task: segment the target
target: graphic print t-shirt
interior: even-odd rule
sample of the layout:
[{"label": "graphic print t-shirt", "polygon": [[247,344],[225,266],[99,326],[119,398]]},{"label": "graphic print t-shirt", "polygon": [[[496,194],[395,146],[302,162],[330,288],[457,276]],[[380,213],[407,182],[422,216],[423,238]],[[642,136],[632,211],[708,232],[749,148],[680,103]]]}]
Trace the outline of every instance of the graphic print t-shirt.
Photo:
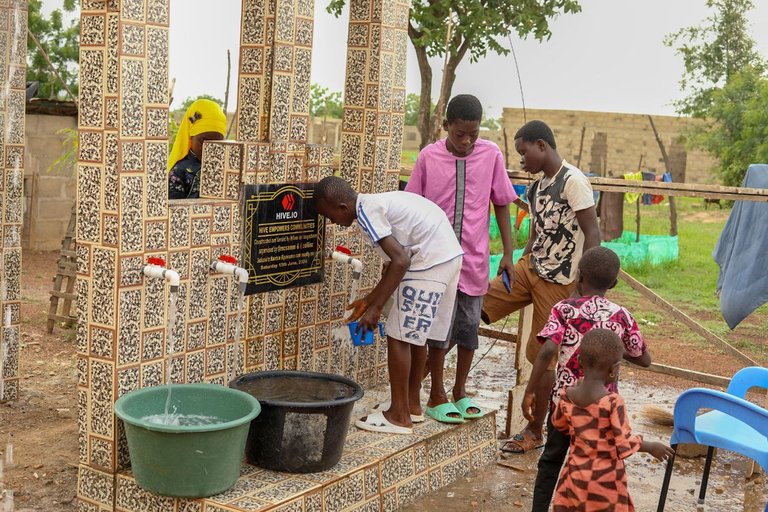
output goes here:
[{"label": "graphic print t-shirt", "polygon": [[531,260],[535,270],[539,276],[548,281],[561,284],[569,284],[575,279],[577,266],[583,250],[584,234],[577,221],[575,213],[595,205],[591,184],[580,170],[563,161],[561,170],[551,179],[543,177],[532,183],[529,192],[529,203],[531,207],[531,218],[537,229],[537,237],[532,245]]},{"label": "graphic print t-shirt", "polygon": [[[583,337],[590,330],[600,328],[611,330],[620,337],[628,354],[633,357],[638,357],[647,350],[647,346],[641,335],[638,325],[628,310],[601,296],[587,296],[566,299],[556,304],[553,308],[547,323],[538,335],[538,342],[543,343],[548,339],[558,345],[558,360],[555,384],[552,389],[551,400],[554,405],[558,399],[561,389],[572,386],[584,375],[577,359]],[[617,385],[613,383],[607,387],[609,392],[617,392]]]},{"label": "graphic print t-shirt", "polygon": [[446,215],[441,208],[432,202],[418,195],[407,192],[396,191],[376,194],[358,194],[357,205],[357,224],[377,252],[387,262],[389,258],[379,245],[379,240],[392,235],[403,247],[410,260],[410,271],[426,270],[463,254]]}]

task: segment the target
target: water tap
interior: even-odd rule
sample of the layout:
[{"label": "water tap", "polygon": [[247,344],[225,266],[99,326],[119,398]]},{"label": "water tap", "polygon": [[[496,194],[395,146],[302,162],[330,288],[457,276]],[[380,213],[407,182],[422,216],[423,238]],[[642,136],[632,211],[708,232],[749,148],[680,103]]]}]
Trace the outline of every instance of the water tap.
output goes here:
[{"label": "water tap", "polygon": [[166,263],[165,260],[159,257],[149,257],[147,264],[142,267],[142,272],[146,277],[159,278],[163,279],[169,283],[171,287],[171,292],[177,292],[180,282],[180,275],[174,270],[165,268]]},{"label": "water tap", "polygon": [[356,259],[351,256],[351,250],[343,246],[338,245],[331,255],[332,259],[339,262],[352,265],[352,273],[351,278],[354,280],[359,280],[361,276],[363,264],[360,260]]},{"label": "water tap", "polygon": [[249,277],[248,271],[244,268],[237,266],[237,259],[231,255],[223,254],[211,263],[211,271],[217,273],[229,274],[235,276],[241,286],[247,284]]}]

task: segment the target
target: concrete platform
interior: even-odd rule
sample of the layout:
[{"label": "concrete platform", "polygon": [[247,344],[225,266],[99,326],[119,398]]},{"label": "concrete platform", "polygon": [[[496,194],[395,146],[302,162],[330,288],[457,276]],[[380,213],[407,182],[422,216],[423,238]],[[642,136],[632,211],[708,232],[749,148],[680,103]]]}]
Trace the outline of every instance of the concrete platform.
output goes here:
[{"label": "concrete platform", "polygon": [[[482,418],[454,426],[439,423],[430,419],[414,428],[414,434],[407,436],[364,432],[351,425],[341,461],[329,471],[310,474],[292,474],[269,471],[245,464],[241,469],[241,476],[237,483],[225,493],[201,500],[181,500],[154,496],[139,488],[129,472],[117,474],[115,510],[125,512],[390,512],[452,482],[458,477],[494,461],[496,456],[496,411],[491,411]],[[356,406],[353,418],[364,415],[370,407],[388,396],[385,391],[370,390]]]}]

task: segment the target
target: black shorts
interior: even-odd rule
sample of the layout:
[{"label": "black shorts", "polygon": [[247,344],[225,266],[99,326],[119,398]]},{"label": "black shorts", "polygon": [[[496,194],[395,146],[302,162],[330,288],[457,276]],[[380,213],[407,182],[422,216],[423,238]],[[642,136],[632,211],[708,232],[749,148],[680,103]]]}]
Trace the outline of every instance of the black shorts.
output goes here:
[{"label": "black shorts", "polygon": [[446,341],[442,341],[428,340],[428,345],[436,348],[447,349],[454,343],[469,350],[477,350],[479,345],[478,336],[478,330],[480,322],[483,303],[483,296],[470,296],[459,290],[458,289],[456,297],[456,307],[451,329],[448,337]]}]

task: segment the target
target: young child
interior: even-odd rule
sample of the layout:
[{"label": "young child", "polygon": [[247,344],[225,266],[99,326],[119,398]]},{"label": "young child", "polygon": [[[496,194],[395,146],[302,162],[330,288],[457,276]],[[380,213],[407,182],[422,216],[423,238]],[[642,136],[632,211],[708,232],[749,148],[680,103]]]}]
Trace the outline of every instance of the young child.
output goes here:
[{"label": "young child", "polygon": [[562,389],[559,395],[559,402],[552,416],[552,425],[571,439],[568,459],[561,472],[554,500],[554,512],[569,512],[577,510],[611,510],[617,512],[633,512],[634,507],[628,491],[624,460],[637,451],[649,453],[657,459],[664,461],[673,454],[672,448],[661,443],[644,441],[641,436],[632,434],[624,401],[619,394],[606,389],[618,380],[620,365],[625,353],[625,347],[616,333],[607,329],[592,329],[583,337],[578,358],[583,375],[582,380],[574,386]]},{"label": "young child", "polygon": [[207,140],[223,140],[226,132],[226,117],[220,106],[213,101],[203,98],[193,102],[189,107],[180,123],[176,138],[168,160],[169,170],[169,199],[184,199],[199,198],[202,145]]},{"label": "young child", "polygon": [[[448,104],[443,128],[447,133],[447,137],[427,146],[420,152],[405,190],[423,196],[436,204],[445,212],[464,253],[457,294],[457,306],[450,338],[442,342],[430,340],[429,346],[428,369],[432,376],[432,386],[426,414],[439,421],[450,423],[459,423],[482,415],[481,411],[466,394],[466,383],[474,354],[478,347],[478,330],[484,294],[488,291],[490,205],[493,205],[501,234],[504,254],[498,271],[513,270],[509,204],[513,202],[525,203],[516,195],[507,175],[504,158],[497,145],[492,142],[478,138],[483,111],[481,103],[475,96],[464,94],[453,97]],[[454,345],[458,345],[456,376],[450,401],[444,389],[443,372],[445,357]]]},{"label": "young child", "polygon": [[[616,285],[621,262],[611,249],[598,246],[585,251],[579,263],[576,284],[576,295],[559,302],[553,307],[548,322],[538,334],[538,340],[542,345],[535,361],[522,404],[523,413],[527,419],[531,419],[536,403],[540,400],[549,403],[546,444],[538,463],[538,471],[534,488],[532,511],[543,512],[548,510],[559,471],[569,449],[569,436],[552,427],[552,412],[557,405],[562,389],[576,384],[583,374],[578,357],[583,336],[593,329],[609,329],[617,334],[623,343],[625,359],[641,366],[648,366],[652,360],[636,323],[629,311],[605,298],[605,293]],[[536,380],[547,370],[550,360],[558,353],[555,383],[548,396],[538,396]],[[616,382],[612,381],[607,384],[608,391],[616,393],[617,389]]]},{"label": "young child", "polygon": [[448,335],[454,310],[457,285],[462,264],[462,250],[444,213],[437,205],[418,195],[401,191],[372,194],[356,193],[343,178],[330,176],[317,183],[314,192],[317,211],[338,225],[349,226],[356,221],[359,228],[386,264],[380,280],[369,294],[347,306],[353,311],[347,321],[359,320],[362,329],[375,329],[385,303],[394,294],[393,304],[388,314],[386,327],[391,398],[389,409],[373,411],[355,423],[357,427],[368,431],[405,434],[412,434],[412,417],[422,416],[419,394],[427,352],[426,345],[428,339],[443,341]]}]

